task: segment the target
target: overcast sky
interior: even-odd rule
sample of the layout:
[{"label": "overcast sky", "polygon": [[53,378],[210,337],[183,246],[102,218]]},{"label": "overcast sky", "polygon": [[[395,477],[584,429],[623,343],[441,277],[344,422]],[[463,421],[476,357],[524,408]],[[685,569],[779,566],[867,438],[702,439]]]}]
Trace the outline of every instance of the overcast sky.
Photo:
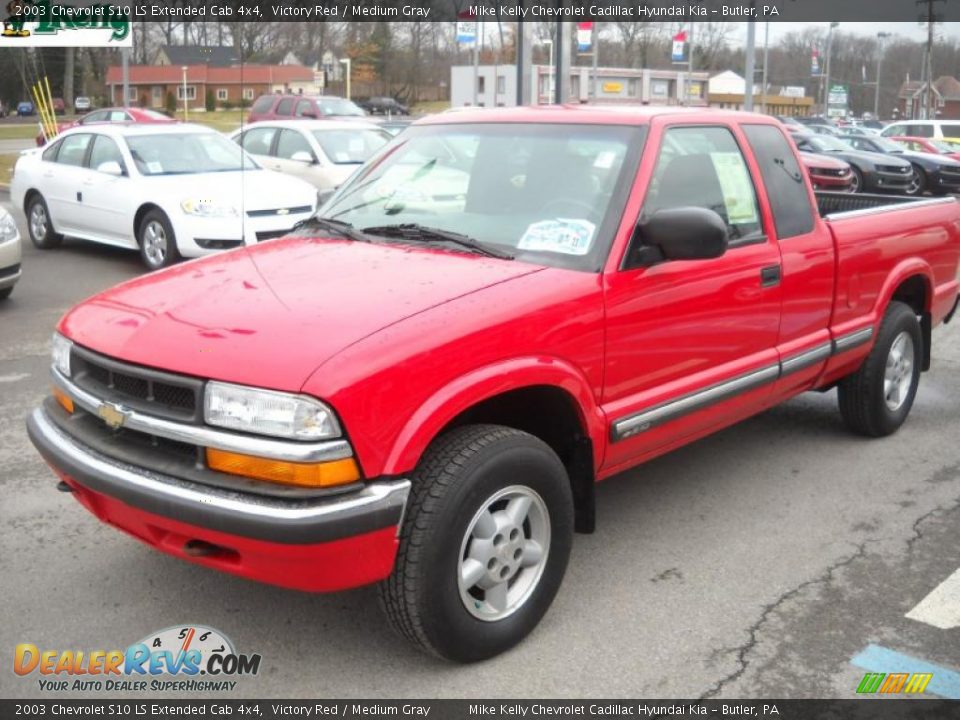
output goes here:
[{"label": "overcast sky", "polygon": [[[835,32],[841,32],[866,36],[874,36],[879,32],[888,32],[918,41],[925,41],[927,32],[926,26],[919,23],[909,22],[881,23],[872,22],[870,23],[841,23]],[[801,31],[807,27],[818,27],[826,29],[830,23],[782,22],[769,22],[771,44],[775,44],[778,39],[789,32]],[[951,22],[941,24],[935,27],[938,36],[960,38],[960,23]],[[731,35],[731,43],[745,44],[747,32],[745,23],[735,23],[736,29]],[[758,46],[762,45],[764,36],[764,23],[757,23],[756,34]]]}]

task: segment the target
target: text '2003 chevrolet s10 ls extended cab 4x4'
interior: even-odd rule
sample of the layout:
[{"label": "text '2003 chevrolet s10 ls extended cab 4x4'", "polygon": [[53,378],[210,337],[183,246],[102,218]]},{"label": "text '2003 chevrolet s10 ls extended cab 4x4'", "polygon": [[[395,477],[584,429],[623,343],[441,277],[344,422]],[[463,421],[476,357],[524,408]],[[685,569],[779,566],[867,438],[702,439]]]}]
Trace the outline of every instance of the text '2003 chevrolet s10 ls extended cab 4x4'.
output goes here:
[{"label": "text '2003 chevrolet s10 ls extended cab 4x4'", "polygon": [[953,198],[922,201],[813,192],[781,125],[760,115],[703,111],[555,107],[465,112],[421,121],[378,153],[327,202],[320,214],[289,237],[182,265],[126,283],[79,304],[64,317],[53,340],[53,394],[28,420],[30,437],[70,492],[97,517],[172,555],[245,577],[303,590],[330,591],[378,581],[385,611],[398,631],[422,649],[462,662],[490,657],[521,640],[543,617],[562,581],[574,532],[594,529],[594,483],[809,390],[838,387],[841,413],[852,430],[873,437],[891,434],[905,421],[931,354],[931,329],[957,310],[960,206]]}]

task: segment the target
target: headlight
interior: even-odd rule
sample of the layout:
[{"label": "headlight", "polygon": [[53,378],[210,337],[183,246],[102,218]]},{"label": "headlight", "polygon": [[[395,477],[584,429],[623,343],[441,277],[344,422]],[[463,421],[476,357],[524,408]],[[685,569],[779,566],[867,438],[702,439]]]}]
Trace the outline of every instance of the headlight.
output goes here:
[{"label": "headlight", "polygon": [[60,373],[67,377],[71,377],[70,356],[73,343],[63,336],[58,333],[54,333],[52,337],[52,364]]},{"label": "headlight", "polygon": [[19,238],[18,228],[14,219],[8,212],[0,207],[0,243],[16,240]]},{"label": "headlight", "polygon": [[341,430],[331,409],[323,403],[308,397],[217,382],[209,382],[206,387],[204,407],[204,420],[209,424],[240,431],[300,440],[314,440],[339,437]]},{"label": "headlight", "polygon": [[207,217],[233,217],[237,216],[237,209],[232,205],[225,203],[219,203],[208,200],[192,198],[186,198],[181,203],[181,208],[186,214]]}]

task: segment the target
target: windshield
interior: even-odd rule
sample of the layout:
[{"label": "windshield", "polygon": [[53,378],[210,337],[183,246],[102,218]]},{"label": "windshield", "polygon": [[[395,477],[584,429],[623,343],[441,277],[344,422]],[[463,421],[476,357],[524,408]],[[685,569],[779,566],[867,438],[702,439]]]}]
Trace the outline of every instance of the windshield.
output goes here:
[{"label": "windshield", "polygon": [[243,151],[239,146],[218,133],[170,133],[151,135],[127,136],[125,140],[139,172],[146,176],[237,171],[241,169],[241,161],[245,170],[260,169]]},{"label": "windshield", "polygon": [[341,188],[323,209],[323,216],[347,222],[359,229],[401,224],[416,224],[463,234],[527,262],[592,271],[601,268],[623,209],[647,128],[634,126],[543,124],[482,124],[412,126]]},{"label": "windshield", "polygon": [[851,146],[846,142],[834,137],[825,135],[818,135],[808,139],[809,144],[818,152],[839,152],[851,150]]},{"label": "windshield", "polygon": [[870,138],[874,145],[878,147],[884,152],[895,153],[899,153],[905,151],[905,146],[898,142],[879,137]]},{"label": "windshield", "polygon": [[377,129],[359,129],[336,129],[330,130],[318,129],[311,132],[329,160],[335,164],[361,164],[369,159],[374,153],[385,145],[392,138],[387,132]]},{"label": "windshield", "polygon": [[317,103],[323,116],[365,116],[364,111],[351,101],[340,98],[332,98],[330,99],[318,99]]}]

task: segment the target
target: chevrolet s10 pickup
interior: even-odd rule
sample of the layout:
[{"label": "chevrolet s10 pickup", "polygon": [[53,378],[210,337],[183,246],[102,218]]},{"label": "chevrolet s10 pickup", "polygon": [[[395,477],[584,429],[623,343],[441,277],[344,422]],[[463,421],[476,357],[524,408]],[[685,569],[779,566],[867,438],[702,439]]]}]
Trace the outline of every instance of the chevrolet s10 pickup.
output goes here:
[{"label": "chevrolet s10 pickup", "polygon": [[70,493],[97,518],[168,554],[246,578],[308,591],[333,591],[377,582],[385,613],[400,634],[425,651],[462,663],[490,657],[520,642],[542,619],[562,582],[575,532],[593,532],[595,484],[806,391],[837,388],[841,414],[852,431],[871,437],[889,436],[905,422],[932,354],[932,329],[957,312],[960,205],[956,200],[814,193],[783,127],[770,117],[741,113],[684,109],[556,107],[493,110],[440,115],[419,122],[371,158],[314,216],[283,238],[178,265],[119,285],[72,308],[60,322],[52,343],[52,395],[28,417],[29,436]]}]

